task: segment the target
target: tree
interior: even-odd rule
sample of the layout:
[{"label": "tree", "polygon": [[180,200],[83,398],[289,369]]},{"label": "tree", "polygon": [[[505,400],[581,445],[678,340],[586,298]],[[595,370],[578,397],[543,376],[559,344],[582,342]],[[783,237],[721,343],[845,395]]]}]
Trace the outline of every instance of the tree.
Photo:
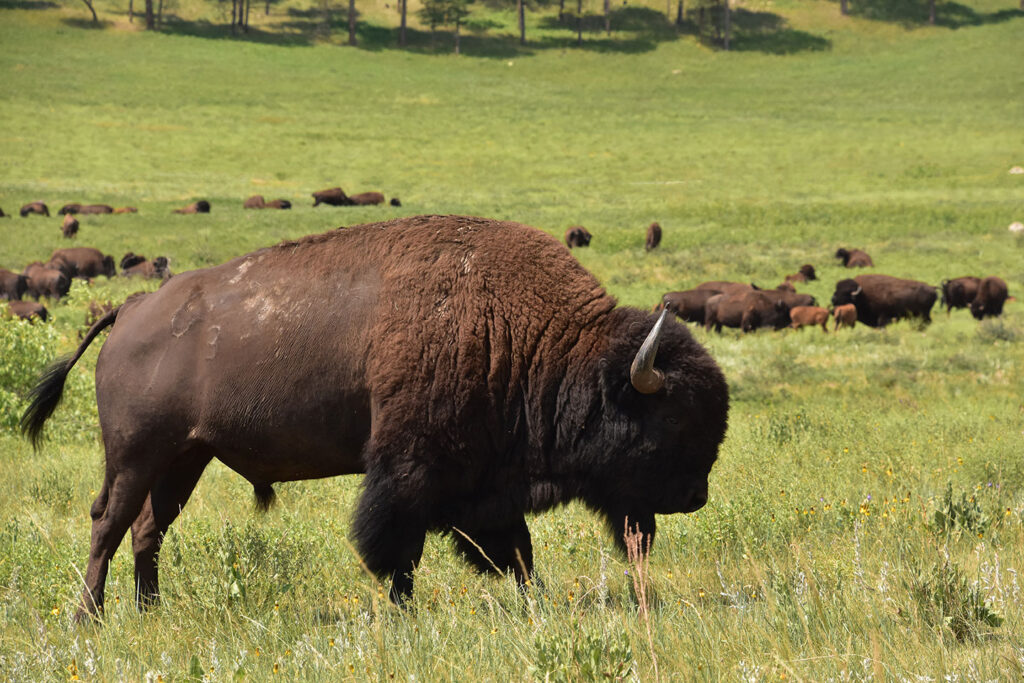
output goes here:
[{"label": "tree", "polygon": [[474,0],[424,0],[423,6],[419,12],[421,19],[430,26],[433,43],[436,27],[442,25],[454,25],[454,54],[461,54],[461,27],[470,13],[469,6]]},{"label": "tree", "polygon": [[399,0],[400,4],[400,22],[399,43],[400,47],[406,47],[406,41],[407,15],[408,0]]},{"label": "tree", "polygon": [[525,28],[525,4],[524,0],[516,0],[516,10],[518,23],[518,27],[520,35],[520,45],[526,45]]},{"label": "tree", "polygon": [[357,46],[356,31],[356,15],[355,0],[349,0],[348,11],[348,24],[349,30],[348,45],[353,46]]},{"label": "tree", "polygon": [[728,51],[730,47],[731,29],[731,9],[729,0],[724,0],[724,16],[723,20],[724,24],[724,50]]},{"label": "tree", "polygon": [[845,16],[849,14],[848,4],[848,0],[840,0],[840,8],[841,14]]},{"label": "tree", "polygon": [[92,20],[94,23],[98,23],[98,17],[91,1],[92,0],[83,0],[84,4],[88,7],[92,15]]}]

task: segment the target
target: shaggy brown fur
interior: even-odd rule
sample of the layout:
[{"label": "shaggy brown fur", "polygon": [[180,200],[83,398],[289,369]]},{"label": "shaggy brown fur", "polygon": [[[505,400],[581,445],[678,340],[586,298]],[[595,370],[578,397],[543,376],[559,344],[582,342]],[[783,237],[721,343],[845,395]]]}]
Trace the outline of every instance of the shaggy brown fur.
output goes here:
[{"label": "shaggy brown fur", "polygon": [[841,259],[844,267],[850,268],[859,267],[873,267],[874,264],[870,256],[865,252],[859,249],[854,249],[848,250],[844,248],[840,248],[835,252],[835,257]]},{"label": "shaggy brown fur", "polygon": [[908,317],[920,317],[925,324],[930,323],[930,311],[937,297],[937,289],[925,283],[881,274],[868,274],[838,281],[832,299],[833,306],[848,304],[855,304],[858,321],[872,327],[883,327],[891,322]]},{"label": "shaggy brown fur", "polygon": [[55,250],[51,255],[50,264],[66,264],[67,268],[62,269],[71,277],[77,277],[83,279],[89,279],[102,275],[112,278],[116,273],[115,263],[112,256],[104,255],[100,250],[89,247],[75,247]]},{"label": "shaggy brown fur", "polygon": [[31,214],[41,215],[48,217],[50,216],[49,210],[46,204],[42,202],[31,202],[21,207],[20,212],[20,217],[26,217]]},{"label": "shaggy brown fur", "polygon": [[205,200],[199,200],[182,208],[174,210],[173,213],[178,214],[189,214],[210,213],[211,207],[210,203]]},{"label": "shaggy brown fur", "polygon": [[79,221],[71,214],[66,214],[62,222],[62,233],[65,238],[72,238],[77,235],[79,228]]},{"label": "shaggy brown fur", "polygon": [[31,321],[36,318],[44,322],[48,319],[48,312],[44,305],[37,302],[21,301],[9,301],[7,305],[10,315],[19,319]]},{"label": "shaggy brown fur", "polygon": [[658,247],[662,238],[662,229],[659,223],[653,221],[648,228],[647,231],[645,243],[645,250],[648,251],[652,250]]},{"label": "shaggy brown fur", "polygon": [[841,327],[855,327],[857,320],[857,310],[855,304],[845,304],[834,307],[832,314],[835,321],[834,332]]},{"label": "shaggy brown fur", "polygon": [[587,229],[582,226],[572,226],[565,232],[565,243],[570,249],[576,247],[588,247],[592,239],[592,236]]},{"label": "shaggy brown fur", "polygon": [[996,277],[987,277],[979,282],[977,293],[970,305],[971,314],[980,321],[985,317],[1001,316],[1004,304],[1008,297],[1008,288],[1006,283],[1003,279]]},{"label": "shaggy brown fur", "polygon": [[666,319],[654,363],[664,382],[650,394],[631,385],[631,363],[655,322],[654,315],[617,304],[553,237],[520,224],[457,216],[421,216],[337,230],[264,249],[216,267],[179,274],[154,293],[133,297],[94,324],[73,357],[53,364],[35,390],[21,425],[35,443],[59,399],[67,373],[100,331],[113,325],[96,364],[96,397],[106,452],[105,482],[92,508],[93,534],[82,604],[87,613],[102,608],[108,563],[128,528],[132,529],[139,603],[156,599],[158,545],[211,459],[217,458],[251,482],[260,502],[270,500],[273,482],[366,472],[353,527],[356,546],[367,567],[392,583],[391,597],[400,602],[409,597],[427,531],[459,529],[452,537],[459,551],[477,568],[510,570],[524,583],[532,568],[532,547],[524,515],[576,499],[604,515],[620,546],[626,522],[653,541],[656,513],[693,512],[707,500],[707,479],[726,429],[727,382],[713,360],[681,325]]},{"label": "shaggy brown fur", "polygon": [[814,306],[795,306],[790,309],[791,327],[797,329],[811,325],[820,325],[823,331],[827,333],[827,324],[829,317],[829,311],[825,308]]}]

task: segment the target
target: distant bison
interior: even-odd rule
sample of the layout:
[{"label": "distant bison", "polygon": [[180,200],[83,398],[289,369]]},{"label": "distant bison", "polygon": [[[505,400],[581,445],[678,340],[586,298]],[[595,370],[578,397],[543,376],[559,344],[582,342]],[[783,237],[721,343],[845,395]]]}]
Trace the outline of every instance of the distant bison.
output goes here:
[{"label": "distant bison", "polygon": [[123,207],[115,208],[113,212],[114,214],[118,214],[137,213],[138,209],[132,206],[127,206]]},{"label": "distant bison", "polygon": [[12,300],[20,300],[24,295],[28,287],[28,278],[23,274],[19,274],[0,267],[0,298]]},{"label": "distant bison", "polygon": [[134,252],[127,252],[122,258],[119,264],[119,267],[122,271],[126,269],[144,262],[147,260],[144,256],[135,254]]},{"label": "distant bison", "polygon": [[107,568],[125,533],[132,528],[137,602],[141,607],[157,600],[159,544],[214,457],[250,481],[262,507],[272,503],[274,483],[365,472],[351,530],[361,562],[383,580],[391,580],[391,599],[402,604],[410,597],[428,531],[448,532],[458,552],[479,570],[512,573],[523,586],[533,571],[533,552],[526,516],[576,500],[602,515],[622,551],[626,529],[644,552],[654,542],[657,514],[694,513],[708,501],[708,480],[727,426],[728,386],[717,364],[682,326],[667,317],[620,306],[553,237],[525,225],[461,216],[422,216],[332,231],[267,248],[215,267],[178,274],[157,291],[131,297],[93,325],[73,356],[50,365],[33,391],[21,427],[36,445],[62,394],[67,375],[99,332],[113,326],[96,362],[96,402],[106,455],[103,485],[91,509],[92,535],[80,616],[102,611]]},{"label": "distant bison", "polygon": [[62,222],[62,233],[65,238],[72,238],[77,235],[79,228],[79,221],[71,214],[66,214]]},{"label": "distant bison", "polygon": [[844,267],[850,268],[859,267],[873,267],[874,265],[870,256],[864,251],[857,249],[848,250],[844,248],[838,248],[835,254],[835,258],[841,259]]},{"label": "distant bison", "polygon": [[824,308],[816,306],[795,306],[790,309],[791,325],[792,328],[799,329],[805,326],[820,325],[823,331],[827,333],[827,324],[829,317],[829,311]]},{"label": "distant bison", "polygon": [[264,208],[267,209],[289,210],[293,207],[290,201],[283,199],[277,199],[266,202]]},{"label": "distant bison", "polygon": [[178,214],[191,214],[210,213],[211,206],[207,200],[199,200],[182,208],[174,210],[173,213]]},{"label": "distant bison", "polygon": [[857,319],[857,310],[855,304],[843,304],[835,307],[832,312],[833,317],[835,322],[834,327],[834,332],[841,327],[855,327]]},{"label": "distant bison", "polygon": [[349,198],[340,187],[336,187],[311,193],[315,201],[313,205],[315,207],[321,204],[325,204],[335,206],[344,206],[350,204]]},{"label": "distant bison", "polygon": [[7,213],[6,215],[1,207],[0,210],[0,218],[5,217],[10,217]]},{"label": "distant bison", "polygon": [[745,283],[725,281],[707,281],[697,285],[694,289],[712,291],[716,293],[733,293],[754,291],[755,287],[749,283]]},{"label": "distant bison", "polygon": [[89,279],[102,275],[113,278],[116,272],[113,256],[105,255],[99,250],[89,247],[74,247],[55,250],[51,255],[50,264],[57,264],[63,263],[69,267],[65,270],[70,277],[77,277],[83,279]]},{"label": "distant bison", "polygon": [[366,205],[374,205],[383,204],[385,200],[384,195],[380,192],[365,192],[350,196],[349,199],[351,205],[361,206]]},{"label": "distant bison", "polygon": [[46,297],[58,300],[69,292],[71,283],[70,277],[59,269],[51,267],[40,262],[35,262],[27,266],[23,274],[27,279],[27,287],[25,293],[38,301],[40,297]]},{"label": "distant bison", "polygon": [[977,295],[981,278],[972,276],[965,276],[947,280],[943,280],[940,285],[941,298],[939,306],[946,306],[948,316],[953,308],[967,308]]},{"label": "distant bison", "polygon": [[390,206],[395,207],[400,207],[403,205],[398,197],[392,197],[390,201]]},{"label": "distant bison", "polygon": [[817,279],[814,266],[810,264],[806,264],[801,266],[798,272],[794,274],[786,275],[784,279],[785,281],[790,283],[795,282],[800,282],[813,281]]},{"label": "distant bison", "polygon": [[655,313],[667,308],[680,319],[684,321],[703,324],[705,319],[705,306],[708,299],[718,293],[712,290],[700,290],[694,289],[667,293],[663,296],[662,300],[655,308]]},{"label": "distant bison", "polygon": [[265,198],[261,195],[253,195],[246,199],[243,204],[243,209],[262,209],[265,205]]},{"label": "distant bison", "polygon": [[69,203],[62,206],[58,211],[58,215],[70,215],[77,214],[81,208],[82,205],[79,203]]},{"label": "distant bison", "polygon": [[652,250],[658,247],[662,238],[662,229],[659,223],[653,221],[648,228],[647,231],[645,243],[645,250],[648,251]]},{"label": "distant bison", "polygon": [[40,201],[39,201],[26,204],[21,207],[20,212],[20,217],[26,217],[31,214],[34,214],[49,217],[50,213],[46,204]]},{"label": "distant bison", "polygon": [[82,205],[77,213],[86,215],[93,214],[110,214],[114,213],[114,209],[112,206],[101,204],[96,204],[92,205]]},{"label": "distant bison", "polygon": [[32,321],[35,317],[44,322],[48,319],[48,312],[44,305],[37,302],[21,301],[9,301],[7,306],[11,314],[15,317],[23,320]]},{"label": "distant bison", "polygon": [[930,311],[937,298],[937,288],[922,282],[898,278],[886,275],[860,275],[853,279],[845,279],[838,282],[831,301],[834,306],[854,304],[856,308],[858,321],[873,327],[883,327],[896,320],[913,317],[921,318],[925,324],[930,323]]},{"label": "distant bison", "polygon": [[746,292],[740,291],[715,295],[709,298],[705,305],[705,328],[721,332],[722,326],[740,329],[746,333],[762,327],[780,329],[788,326],[791,321],[789,313],[790,305],[784,298],[772,292],[761,290],[752,290]]},{"label": "distant bison", "polygon": [[166,257],[160,256],[151,261],[147,260],[142,261],[123,268],[121,275],[127,277],[139,276],[145,279],[158,279],[165,280],[170,278],[172,274],[168,266],[168,261]]},{"label": "distant bison", "polygon": [[578,226],[571,226],[566,232],[564,237],[566,245],[570,248],[581,247],[588,247],[593,237],[585,227],[576,225]]},{"label": "distant bison", "polygon": [[995,317],[1002,314],[1004,304],[1008,297],[1008,288],[1006,282],[998,277],[985,277],[980,283],[975,297],[970,305],[971,313],[976,319],[981,320],[986,317]]}]

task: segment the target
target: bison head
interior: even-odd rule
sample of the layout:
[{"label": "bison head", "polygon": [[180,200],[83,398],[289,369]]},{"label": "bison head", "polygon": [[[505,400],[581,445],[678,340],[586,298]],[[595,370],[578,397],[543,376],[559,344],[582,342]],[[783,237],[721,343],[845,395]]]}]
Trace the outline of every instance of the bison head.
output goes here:
[{"label": "bison head", "polygon": [[838,282],[834,293],[831,300],[834,307],[845,304],[855,304],[857,300],[862,294],[862,288],[854,279],[845,279]]},{"label": "bison head", "polygon": [[800,273],[805,276],[808,281],[812,281],[817,279],[815,269],[813,265],[809,264],[803,264],[799,270]]},{"label": "bison head", "polygon": [[848,250],[844,248],[839,248],[835,253],[834,257],[842,260],[844,267],[848,263],[850,258],[850,254]]}]

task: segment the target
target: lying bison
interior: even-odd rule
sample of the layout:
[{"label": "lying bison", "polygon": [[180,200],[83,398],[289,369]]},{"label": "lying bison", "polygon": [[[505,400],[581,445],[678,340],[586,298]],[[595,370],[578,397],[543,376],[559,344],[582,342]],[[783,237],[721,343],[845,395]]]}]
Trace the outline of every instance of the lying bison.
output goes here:
[{"label": "lying bison", "polygon": [[798,272],[794,274],[786,275],[784,279],[786,283],[813,281],[817,279],[816,272],[814,266],[810,264],[803,264]]},{"label": "lying bison", "polygon": [[138,208],[131,206],[127,206],[123,207],[119,207],[114,209],[113,213],[117,214],[138,213]]},{"label": "lying bison", "polygon": [[877,274],[857,276],[853,279],[845,279],[838,282],[831,302],[835,306],[852,304],[857,308],[857,321],[873,327],[883,327],[896,320],[912,317],[921,318],[925,324],[930,323],[930,311],[937,298],[937,288],[921,282]]},{"label": "lying bison", "polygon": [[850,268],[859,267],[873,267],[874,265],[870,256],[865,252],[859,249],[854,249],[848,250],[844,248],[838,248],[835,254],[835,258],[841,259],[844,267]]},{"label": "lying bison", "polygon": [[662,229],[659,223],[653,221],[647,229],[645,244],[645,250],[650,251],[658,247],[662,238]]},{"label": "lying bison", "polygon": [[7,305],[10,315],[21,320],[32,321],[37,318],[44,322],[48,319],[48,312],[44,305],[37,302],[21,301],[9,301]]},{"label": "lying bison", "polygon": [[384,195],[380,192],[365,192],[349,196],[350,204],[351,205],[359,206],[384,204],[385,199]]},{"label": "lying bison", "polygon": [[344,206],[349,205],[349,198],[340,187],[335,187],[311,193],[314,200],[313,207],[323,204],[334,206]]},{"label": "lying bison", "polygon": [[20,300],[24,295],[28,287],[28,278],[23,274],[19,274],[0,267],[0,298],[12,300]]},{"label": "lying bison", "polygon": [[62,269],[70,277],[75,277],[88,280],[101,275],[113,278],[116,272],[113,256],[105,255],[99,250],[91,247],[74,247],[55,250],[51,256],[50,263]]},{"label": "lying bison", "polygon": [[261,195],[253,195],[246,199],[243,204],[243,209],[261,209],[265,207],[265,198]]},{"label": "lying bison", "polygon": [[126,267],[122,266],[122,271],[121,275],[124,277],[133,277],[137,276],[146,279],[158,279],[165,280],[170,278],[172,274],[168,266],[168,258],[161,256],[151,260],[143,260],[140,262],[135,262]]},{"label": "lying bison", "polygon": [[20,210],[20,217],[26,217],[33,214],[49,217],[50,213],[46,204],[40,201],[36,201],[23,205]]},{"label": "lying bison", "polygon": [[587,229],[582,226],[576,225],[567,229],[564,238],[566,244],[569,248],[584,247],[588,247],[592,239],[592,236]]},{"label": "lying bison", "polygon": [[1008,297],[1008,290],[1006,282],[1002,279],[997,277],[987,277],[980,281],[976,295],[970,305],[971,314],[977,319],[981,320],[986,317],[995,317],[1002,314],[1004,304]]},{"label": "lying bison", "polygon": [[290,201],[283,199],[277,199],[266,202],[264,208],[266,209],[289,210],[293,207]]},{"label": "lying bison", "polygon": [[179,209],[175,209],[172,213],[179,214],[191,214],[210,213],[211,207],[210,203],[206,200],[199,200]]},{"label": "lying bison", "polygon": [[62,233],[65,238],[72,238],[77,235],[80,225],[78,220],[71,214],[66,214],[62,222]]},{"label": "lying bison", "polygon": [[939,306],[946,306],[948,316],[953,308],[965,308],[969,306],[977,294],[981,278],[972,276],[964,276],[948,280],[943,280],[940,285],[941,298]]},{"label": "lying bison", "polygon": [[56,361],[44,374],[22,419],[22,429],[38,446],[45,422],[58,404],[68,372],[103,328],[113,326],[96,363],[96,398],[106,454],[105,481],[90,511],[94,525],[82,604],[86,613],[102,609],[107,567],[125,532],[132,528],[138,603],[145,605],[158,594],[157,555],[161,540],[213,457],[250,480],[262,508],[272,503],[274,482],[365,472],[352,530],[364,565],[391,584],[390,596],[398,603],[409,599],[426,532],[451,530],[456,548],[478,569],[510,571],[524,584],[534,564],[525,515],[578,499],[604,517],[621,550],[626,526],[649,544],[655,537],[655,514],[698,511],[708,499],[708,477],[726,430],[728,386],[714,361],[683,327],[666,317],[620,307],[553,237],[519,224],[459,216],[421,216],[333,231],[257,251],[219,266],[177,275],[154,293],[136,295],[94,324],[72,357]]}]

